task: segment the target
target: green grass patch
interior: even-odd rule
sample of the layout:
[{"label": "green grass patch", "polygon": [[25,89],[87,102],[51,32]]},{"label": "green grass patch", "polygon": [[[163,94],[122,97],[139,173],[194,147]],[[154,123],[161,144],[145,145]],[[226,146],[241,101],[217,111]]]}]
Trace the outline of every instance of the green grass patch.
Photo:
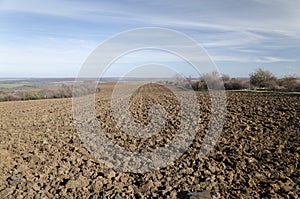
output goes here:
[{"label": "green grass patch", "polygon": [[300,95],[300,92],[286,92],[289,94],[293,94]]},{"label": "green grass patch", "polygon": [[265,90],[228,90],[226,91],[235,92],[244,92],[259,93],[275,93],[290,94],[296,94],[296,95],[300,94],[300,92],[285,92],[281,91]]},{"label": "green grass patch", "polygon": [[36,88],[36,86],[27,84],[0,84],[0,88],[7,89],[11,89],[23,87],[30,88]]},{"label": "green grass patch", "polygon": [[237,92],[246,92],[261,93],[266,93],[275,92],[271,90],[228,90],[226,91]]},{"label": "green grass patch", "polygon": [[0,88],[10,89],[24,86],[24,84],[0,84]]}]

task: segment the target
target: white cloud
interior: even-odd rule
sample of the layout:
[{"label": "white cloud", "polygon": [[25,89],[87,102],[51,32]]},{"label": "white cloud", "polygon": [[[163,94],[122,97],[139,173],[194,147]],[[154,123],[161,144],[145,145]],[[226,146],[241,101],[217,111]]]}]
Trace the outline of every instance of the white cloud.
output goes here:
[{"label": "white cloud", "polygon": [[255,62],[262,63],[269,63],[284,62],[295,62],[298,60],[288,59],[276,57],[261,57],[263,58],[256,59]]},{"label": "white cloud", "polygon": [[[87,56],[101,41],[90,41],[89,35],[96,30],[105,31],[109,34],[116,33],[109,29],[113,27],[126,29],[134,27],[153,26],[172,28],[189,34],[214,54],[213,61],[228,61],[242,63],[266,63],[299,62],[298,57],[286,58],[287,51],[278,57],[272,51],[293,48],[299,52],[300,38],[300,28],[299,24],[300,14],[300,1],[291,1],[277,0],[233,1],[225,0],[221,2],[192,0],[182,1],[137,1],[133,0],[115,1],[98,1],[34,0],[23,1],[15,0],[4,0],[0,5],[0,11],[14,13],[24,12],[34,14],[48,15],[50,17],[65,17],[70,19],[78,25],[88,22],[95,24],[95,29],[86,31],[81,35],[82,39],[62,38],[60,34],[50,36],[47,32],[43,33],[43,42],[28,42],[27,45],[2,43],[0,47],[0,67],[4,66],[4,63],[14,63],[21,66],[25,63],[29,65],[39,65],[45,62],[49,65],[64,63],[68,65],[76,63],[80,65]],[[175,61],[174,57],[158,56],[160,60],[167,62]],[[134,57],[120,60],[127,63],[132,62]],[[101,56],[110,56],[109,50]],[[150,61],[151,57],[144,57],[144,61]],[[104,22],[111,25],[109,27],[103,26]],[[57,23],[61,22],[55,19]]]},{"label": "white cloud", "polygon": [[296,62],[297,60],[281,58],[279,57],[258,57],[260,58],[255,57],[251,57],[233,56],[212,56],[213,60],[216,61],[225,61],[238,62],[245,63],[249,62],[264,63],[269,63],[286,62]]}]

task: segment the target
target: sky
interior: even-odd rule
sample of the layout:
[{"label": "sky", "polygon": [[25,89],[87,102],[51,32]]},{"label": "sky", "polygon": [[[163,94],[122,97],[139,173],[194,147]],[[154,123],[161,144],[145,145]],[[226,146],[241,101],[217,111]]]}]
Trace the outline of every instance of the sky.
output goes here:
[{"label": "sky", "polygon": [[[87,0],[83,1],[75,0],[29,0],[25,1],[17,0],[0,0],[0,77],[76,77],[88,56],[102,43],[115,35],[131,29],[147,27],[155,27],[166,28],[181,32],[194,40],[203,47],[221,74],[227,74],[234,77],[246,77],[252,72],[260,68],[268,70],[278,77],[293,75],[300,76],[300,0],[224,0],[220,1],[208,0],[188,0],[184,1],[174,0],[153,0],[149,1],[133,0],[112,0],[108,1],[96,0]],[[104,76],[121,76],[136,66],[157,63],[173,67],[178,71],[186,75],[195,76],[194,71],[189,64],[174,55],[159,51],[143,50],[125,55],[116,61]],[[157,75],[162,73],[154,67],[146,74]]]}]

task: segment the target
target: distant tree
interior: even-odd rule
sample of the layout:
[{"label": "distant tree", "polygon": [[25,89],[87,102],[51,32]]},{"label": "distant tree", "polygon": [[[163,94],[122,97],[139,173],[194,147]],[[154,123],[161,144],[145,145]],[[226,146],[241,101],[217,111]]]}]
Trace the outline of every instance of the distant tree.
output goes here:
[{"label": "distant tree", "polygon": [[222,77],[223,82],[227,82],[231,80],[231,77],[229,75],[223,74]]},{"label": "distant tree", "polygon": [[63,84],[60,89],[61,93],[61,97],[68,98],[66,97],[71,97],[72,95],[72,87],[67,85]]},{"label": "distant tree", "polygon": [[4,101],[16,101],[21,99],[13,93],[6,93],[8,94],[4,97]]},{"label": "distant tree", "polygon": [[274,76],[270,71],[264,70],[260,68],[255,72],[250,74],[250,83],[254,86],[261,88],[269,88],[274,89],[277,85],[277,80]]},{"label": "distant tree", "polygon": [[207,90],[209,86],[209,88],[215,90],[223,89],[224,88],[221,80],[223,79],[220,77],[218,72],[214,71],[212,72],[203,74],[199,80],[192,80],[191,79],[190,84],[193,90]]},{"label": "distant tree", "polygon": [[222,82],[218,72],[216,71],[212,71],[214,72],[204,74],[201,79],[203,81],[205,81],[205,84],[202,85],[207,88],[209,87],[211,89],[217,89],[215,90],[221,89],[223,85],[222,86]]},{"label": "distant tree", "polygon": [[41,93],[42,98],[47,99],[54,98],[54,92],[52,90],[48,89],[44,89],[40,91],[40,95]]},{"label": "distant tree", "polygon": [[207,90],[208,88],[206,82],[205,83],[204,79],[199,79],[201,80],[198,80],[192,83],[192,86],[193,90],[199,91],[200,90]]},{"label": "distant tree", "polygon": [[36,91],[32,91],[27,90],[23,91],[23,95],[22,100],[34,100],[41,99],[43,98],[40,92]]}]

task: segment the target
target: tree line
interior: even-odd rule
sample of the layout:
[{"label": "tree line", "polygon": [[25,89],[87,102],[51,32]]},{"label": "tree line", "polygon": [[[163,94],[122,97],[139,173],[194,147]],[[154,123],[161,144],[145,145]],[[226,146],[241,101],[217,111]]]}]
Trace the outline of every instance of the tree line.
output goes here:
[{"label": "tree line", "polygon": [[201,78],[197,80],[193,80],[189,79],[185,83],[183,87],[187,88],[191,87],[193,89],[197,91],[204,90],[208,90],[208,84],[210,88],[216,89],[220,89],[225,88],[225,90],[243,90],[247,89],[254,90],[266,90],[277,91],[296,92],[300,92],[300,79],[295,76],[288,76],[281,78],[276,78],[269,70],[263,70],[261,68],[250,74],[248,78],[232,78],[228,75],[224,75],[220,76],[217,72],[208,73],[201,76]]},{"label": "tree line", "polygon": [[[215,72],[208,73],[202,75],[200,79],[195,80],[188,77],[185,81],[167,82],[169,84],[173,84],[179,87],[196,90],[196,91],[207,90],[209,87],[214,89],[237,90],[243,90],[247,89],[256,90],[268,90],[275,91],[296,92],[300,92],[300,79],[295,76],[288,76],[281,78],[276,78],[269,70],[263,70],[261,68],[250,74],[249,73],[249,78],[233,78],[228,75],[219,76],[219,73]],[[62,85],[61,87],[55,88],[43,89],[27,90],[5,91],[0,91],[0,101],[6,101],[29,100],[45,99],[60,98],[67,98],[72,97],[73,87],[66,85]],[[92,83],[88,81],[84,81],[80,87],[80,92],[85,94],[94,92],[94,88],[91,88]],[[97,92],[101,91],[99,86],[96,91]]]},{"label": "tree line", "polygon": [[[3,91],[0,91],[0,101],[10,101],[29,100],[47,99],[62,98],[68,98],[72,97],[73,91],[73,86],[63,84],[62,86],[56,88],[52,88],[24,90]],[[94,88],[90,88],[92,87],[90,86],[94,84],[89,81],[85,81],[81,83],[79,88],[81,92],[85,94],[94,92]],[[96,90],[98,93],[100,90],[99,86]]]}]

